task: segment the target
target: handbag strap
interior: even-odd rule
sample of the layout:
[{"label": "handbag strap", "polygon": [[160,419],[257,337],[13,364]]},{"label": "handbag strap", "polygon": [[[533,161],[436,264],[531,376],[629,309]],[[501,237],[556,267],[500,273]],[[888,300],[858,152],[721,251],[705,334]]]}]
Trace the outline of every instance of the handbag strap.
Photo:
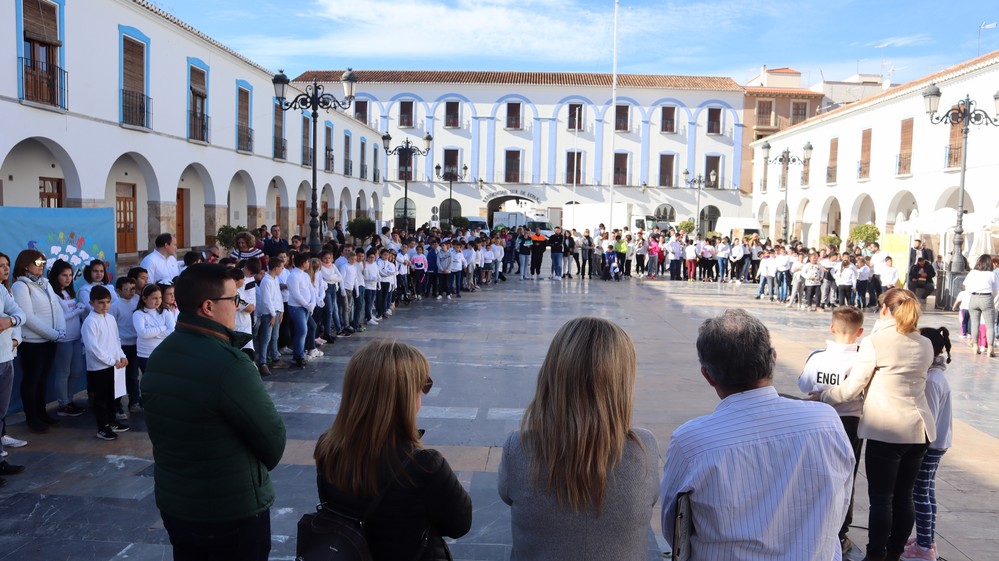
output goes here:
[{"label": "handbag strap", "polygon": [[[393,476],[374,499],[368,506],[362,516],[357,520],[364,526],[380,505],[387,492],[398,479],[398,474],[393,474]],[[323,480],[321,475],[317,470],[317,485],[320,502],[320,508],[324,507],[328,503],[323,491]],[[400,472],[404,471],[411,461],[411,457],[407,457],[401,467]]]}]

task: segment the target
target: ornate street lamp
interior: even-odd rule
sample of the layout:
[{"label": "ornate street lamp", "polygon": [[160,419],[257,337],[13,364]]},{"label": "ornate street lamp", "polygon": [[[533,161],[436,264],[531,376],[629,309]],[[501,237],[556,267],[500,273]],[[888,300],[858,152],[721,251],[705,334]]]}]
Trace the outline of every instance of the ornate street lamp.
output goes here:
[{"label": "ornate street lamp", "polygon": [[[968,135],[971,124],[980,125],[999,125],[999,117],[990,117],[985,110],[976,108],[978,104],[968,96],[940,115],[936,115],[941,97],[941,90],[932,82],[923,92],[925,107],[931,123],[962,127],[961,166],[957,215],[954,238],[954,248],[950,267],[947,271],[943,305],[949,306],[950,293],[955,277],[964,274],[967,268],[963,252],[964,233],[963,224],[968,145]],[[999,114],[999,91],[993,96],[998,116]]]},{"label": "ornate street lamp", "polygon": [[431,134],[428,132],[423,136],[424,150],[421,150],[406,137],[402,144],[393,149],[389,149],[392,138],[388,133],[382,136],[383,145],[387,157],[394,155],[408,154],[408,169],[403,175],[404,183],[404,206],[403,219],[405,222],[405,229],[409,231],[408,202],[408,185],[409,177],[412,172],[415,155],[425,156],[430,152],[433,139]]},{"label": "ornate street lamp", "polygon": [[813,148],[809,141],[803,147],[803,157],[799,157],[791,154],[789,149],[786,148],[780,155],[770,160],[769,155],[771,150],[771,146],[768,141],[764,141],[761,148],[765,161],[769,163],[780,164],[782,168],[781,182],[784,193],[784,214],[782,228],[782,238],[786,243],[789,242],[788,233],[789,218],[788,197],[788,187],[787,183],[788,173],[788,168],[790,164],[805,164],[811,159]]},{"label": "ornate street lamp", "polygon": [[697,210],[696,229],[698,234],[705,234],[701,230],[701,193],[702,187],[706,184],[710,186],[715,185],[717,174],[715,170],[711,170],[707,180],[700,174],[693,178],[690,178],[690,173],[686,168],[683,173],[683,180],[685,185],[689,187],[697,186]]},{"label": "ornate street lamp", "polygon": [[314,79],[312,84],[306,85],[305,91],[288,102],[285,97],[290,80],[281,69],[272,79],[276,97],[282,110],[310,110],[312,119],[312,143],[311,150],[312,184],[310,219],[309,250],[315,255],[319,255],[322,246],[319,233],[317,182],[317,172],[316,149],[318,113],[319,109],[329,110],[337,108],[348,109],[355,95],[358,78],[349,67],[341,76],[344,96],[342,100],[338,100],[331,94],[325,93],[324,86]]},{"label": "ornate street lamp", "polygon": [[[437,178],[447,180],[449,184],[448,211],[448,226],[450,227],[454,209],[453,190],[453,182],[462,180],[467,176],[468,170],[468,166],[463,164],[460,175],[455,167],[442,168],[442,164],[436,164],[435,169]],[[443,211],[443,203],[441,206]]]}]

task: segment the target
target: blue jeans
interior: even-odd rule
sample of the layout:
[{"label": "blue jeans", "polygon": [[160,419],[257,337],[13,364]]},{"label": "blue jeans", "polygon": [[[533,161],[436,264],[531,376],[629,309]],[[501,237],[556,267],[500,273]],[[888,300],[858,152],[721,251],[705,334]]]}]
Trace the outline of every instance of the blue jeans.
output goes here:
[{"label": "blue jeans", "polygon": [[[8,361],[0,363],[0,417],[5,417],[8,409],[12,393],[14,376],[13,361]],[[0,443],[0,452],[3,451],[2,443]]]},{"label": "blue jeans", "polygon": [[529,268],[530,254],[518,254],[519,264],[519,269],[521,280],[526,280]]},{"label": "blue jeans", "polygon": [[787,295],[789,276],[789,271],[777,271],[776,281],[777,287],[778,298],[781,302],[787,299]]},{"label": "blue jeans", "polygon": [[[54,365],[56,396],[60,407],[71,403],[73,393],[80,388],[80,381],[85,379],[86,367],[82,338],[71,341],[56,342]],[[132,402],[130,395],[130,403]]]},{"label": "blue jeans", "polygon": [[448,281],[448,291],[453,294],[458,295],[461,288],[461,271],[451,271]]},{"label": "blue jeans", "polygon": [[269,355],[274,362],[280,359],[279,347],[278,343],[280,339],[280,326],[284,317],[284,313],[282,312],[275,316],[275,324],[272,326],[270,338],[268,346]]},{"label": "blue jeans", "polygon": [[719,281],[725,280],[728,270],[728,257],[716,257],[717,263],[717,273]]},{"label": "blue jeans", "polygon": [[765,291],[765,287],[769,286],[771,298],[775,298],[774,289],[774,277],[767,277],[760,275],[759,288],[757,296],[759,298],[761,298]]},{"label": "blue jeans", "polygon": [[558,278],[562,277],[563,271],[563,253],[553,252],[551,256],[552,258],[552,265],[553,275]]},{"label": "blue jeans", "polygon": [[297,306],[289,306],[289,317],[292,327],[292,345],[293,355],[295,359],[300,359],[305,357],[305,344],[308,327],[308,312],[306,308]]},{"label": "blue jeans", "polygon": [[364,295],[365,306],[364,307],[364,321],[370,321],[373,317],[376,299],[378,295],[378,290],[365,288]]},{"label": "blue jeans", "polygon": [[331,329],[335,327],[337,333],[342,330],[337,301],[337,288],[333,286],[328,286],[325,295],[324,306],[321,311],[322,327],[322,333],[327,334],[331,333]]},{"label": "blue jeans", "polygon": [[257,353],[256,359],[258,364],[266,364],[269,355],[271,338],[273,329],[271,323],[274,315],[261,315],[258,319],[258,328],[256,337],[254,343]]},{"label": "blue jeans", "polygon": [[365,288],[362,286],[357,288],[357,292],[353,298],[353,316],[351,321],[354,328],[360,327],[364,320],[365,300]]}]

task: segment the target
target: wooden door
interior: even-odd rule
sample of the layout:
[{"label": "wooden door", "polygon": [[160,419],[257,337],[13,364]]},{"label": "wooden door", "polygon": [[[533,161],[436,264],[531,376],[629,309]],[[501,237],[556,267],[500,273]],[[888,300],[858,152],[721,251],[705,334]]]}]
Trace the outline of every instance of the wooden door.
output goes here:
[{"label": "wooden door", "polygon": [[187,247],[186,240],[187,214],[186,195],[187,189],[178,189],[177,193],[176,208],[176,230],[175,234],[176,244],[177,248]]},{"label": "wooden door", "polygon": [[116,197],[115,216],[117,236],[117,253],[132,253],[137,251],[136,202],[136,184],[118,182],[116,186]]},{"label": "wooden door", "polygon": [[305,221],[306,213],[306,208],[305,201],[297,200],[296,203],[296,219],[298,230],[297,234],[304,237],[306,219]]}]

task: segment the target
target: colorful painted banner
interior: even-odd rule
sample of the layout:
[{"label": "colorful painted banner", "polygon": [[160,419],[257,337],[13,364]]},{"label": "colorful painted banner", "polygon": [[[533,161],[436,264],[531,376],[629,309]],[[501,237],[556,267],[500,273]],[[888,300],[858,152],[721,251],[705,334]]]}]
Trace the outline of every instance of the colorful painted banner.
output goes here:
[{"label": "colorful painted banner", "polygon": [[[70,263],[74,270],[77,288],[85,284],[82,278],[83,268],[96,258],[108,262],[107,271],[115,271],[116,232],[114,222],[114,208],[82,209],[0,207],[0,251],[10,256],[12,269],[18,253],[25,249],[35,249],[44,254],[48,261],[46,272],[58,258]],[[19,361],[15,359],[15,377],[11,401],[7,414],[11,414],[22,409],[19,389],[22,376]],[[47,397],[49,402],[55,399],[54,371],[48,385]],[[86,384],[86,372],[70,391],[74,393],[84,389]]]}]

